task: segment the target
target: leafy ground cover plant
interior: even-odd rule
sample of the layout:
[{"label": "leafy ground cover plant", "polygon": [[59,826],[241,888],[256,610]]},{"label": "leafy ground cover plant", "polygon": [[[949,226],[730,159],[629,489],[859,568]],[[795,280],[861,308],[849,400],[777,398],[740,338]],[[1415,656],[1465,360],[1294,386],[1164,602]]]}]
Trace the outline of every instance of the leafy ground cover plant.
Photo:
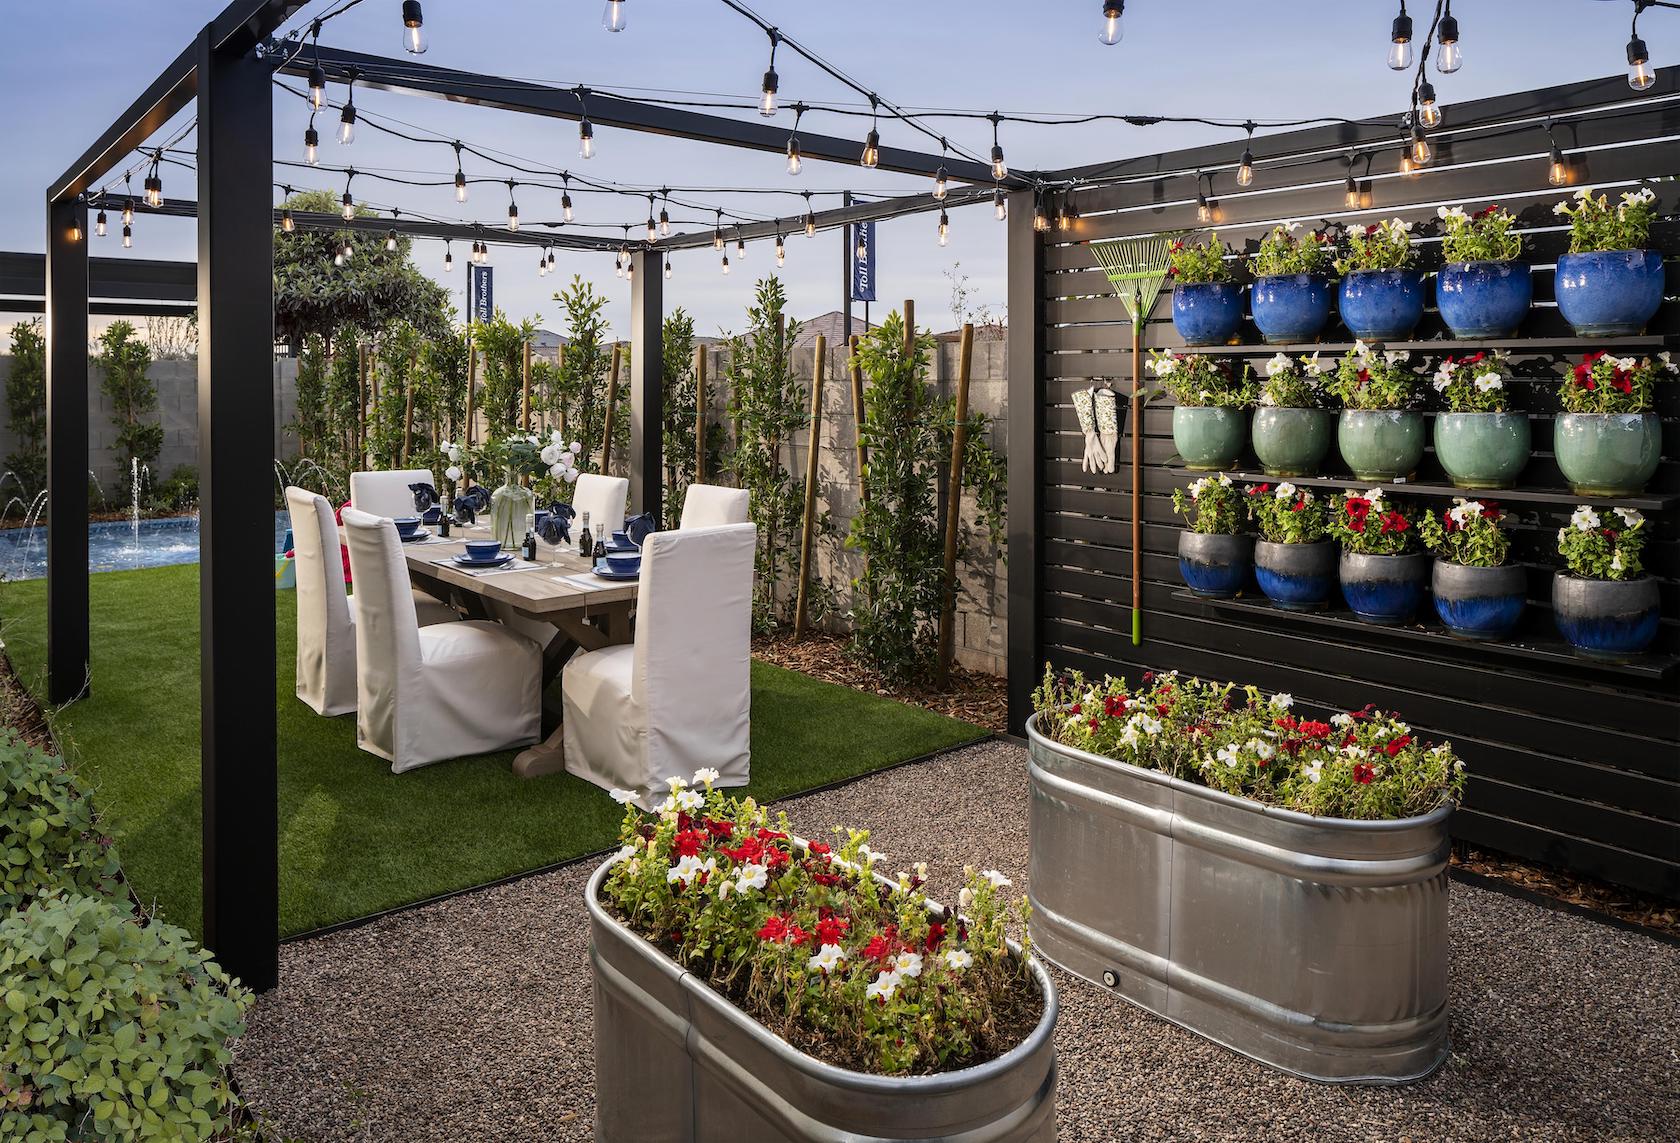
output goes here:
[{"label": "leafy ground cover plant", "polygon": [[1290,274],[1326,274],[1331,270],[1334,246],[1329,234],[1323,231],[1310,231],[1300,235],[1301,222],[1277,225],[1261,242],[1258,251],[1247,261],[1250,272],[1257,277]]},{"label": "leafy ground cover plant", "polygon": [[1248,516],[1256,525],[1261,538],[1272,543],[1299,544],[1320,542],[1329,536],[1325,501],[1316,497],[1312,491],[1285,481],[1275,486],[1265,483],[1248,486],[1245,493],[1245,505]]},{"label": "leafy ground cover plant", "polygon": [[87,788],[60,758],[29,744],[8,730],[0,741],[0,915],[29,906],[38,896],[56,889],[90,896],[122,892],[120,868],[111,838],[104,831]]},{"label": "leafy ground cover plant", "polygon": [[1297,715],[1292,695],[1266,696],[1256,688],[1146,672],[1135,689],[1115,676],[1091,682],[1078,672],[1058,677],[1047,665],[1042,685],[1034,692],[1038,731],[1053,741],[1267,804],[1318,816],[1364,820],[1389,820],[1426,814],[1462,796],[1465,768],[1449,743],[1427,743],[1399,716],[1370,707],[1320,720]]},{"label": "leafy ground cover plant", "polygon": [[1358,271],[1402,269],[1412,262],[1414,253],[1411,241],[1412,224],[1396,218],[1362,227],[1353,227],[1348,230],[1344,242],[1344,252],[1334,263],[1336,270],[1343,274]]},{"label": "leafy ground cover plant", "polygon": [[1173,489],[1172,500],[1175,513],[1184,516],[1189,530],[1200,534],[1238,534],[1242,529],[1242,499],[1228,475],[1220,474],[1197,479],[1185,489]]},{"label": "leafy ground cover plant", "polygon": [[1571,228],[1570,253],[1643,249],[1648,245],[1650,230],[1655,217],[1655,194],[1648,186],[1637,191],[1622,192],[1616,205],[1611,207],[1607,194],[1593,195],[1591,188],[1582,188],[1569,200],[1555,205],[1554,214],[1569,219]]},{"label": "leafy ground cover plant", "polygon": [[1280,351],[1265,365],[1266,379],[1260,385],[1257,404],[1262,407],[1297,408],[1316,408],[1324,405],[1323,370],[1319,360],[1319,355],[1316,351],[1308,357],[1292,358]]},{"label": "leafy ground cover plant", "polygon": [[1505,412],[1509,407],[1509,391],[1505,383],[1510,373],[1504,355],[1496,351],[1492,353],[1480,352],[1460,357],[1446,356],[1440,363],[1433,377],[1432,386],[1445,402],[1449,411],[1456,413],[1485,412]]},{"label": "leafy ground cover plant", "polygon": [[603,902],[614,915],[796,1048],[851,1070],[895,1075],[922,1074],[971,1066],[1008,1051],[1034,1027],[1043,1009],[1026,957],[1009,946],[1010,925],[1025,926],[1027,899],[1008,899],[1009,880],[994,870],[967,869],[956,909],[931,906],[922,890],[927,868],[919,863],[882,880],[887,856],[868,847],[868,831],[836,829],[834,843],[797,839],[783,814],[773,818],[753,800],[729,797],[713,787],[717,772],[702,769],[691,784],[676,778],[658,813],[645,816],[622,790],[613,795],[626,804],[619,852],[602,885]]},{"label": "leafy ground cover plant", "polygon": [[1443,224],[1442,254],[1448,264],[1484,261],[1510,261],[1520,256],[1522,245],[1521,235],[1515,230],[1515,215],[1495,204],[1469,214],[1458,206],[1441,206],[1436,211]]},{"label": "leafy ground cover plant", "polygon": [[1349,410],[1395,410],[1407,408],[1416,398],[1417,375],[1405,366],[1411,354],[1403,351],[1383,351],[1380,345],[1371,345],[1361,340],[1355,342],[1354,350],[1341,359],[1327,388]]},{"label": "leafy ground cover plant", "polygon": [[1639,578],[1643,573],[1641,554],[1647,537],[1644,515],[1636,509],[1617,507],[1601,516],[1593,506],[1581,505],[1574,510],[1569,523],[1558,531],[1558,549],[1571,573],[1579,577],[1604,580],[1630,580]]},{"label": "leafy ground cover plant", "polygon": [[1329,523],[1330,534],[1342,544],[1345,551],[1363,555],[1401,555],[1416,550],[1418,534],[1413,521],[1404,508],[1386,499],[1381,488],[1362,493],[1351,491],[1333,497]]},{"label": "leafy ground cover plant", "polygon": [[1191,284],[1228,282],[1232,275],[1231,265],[1226,259],[1227,249],[1219,240],[1215,231],[1206,243],[1188,243],[1182,240],[1175,240],[1170,244],[1168,276],[1174,283]]},{"label": "leafy ground cover plant", "polygon": [[1157,376],[1160,391],[1167,392],[1179,406],[1243,408],[1253,403],[1255,395],[1251,372],[1245,364],[1240,376],[1234,376],[1228,362],[1203,354],[1179,354],[1169,350],[1151,350],[1147,368]]},{"label": "leafy ground cover plant", "polygon": [[1660,377],[1680,370],[1674,363],[1670,352],[1662,352],[1655,358],[1619,357],[1601,351],[1588,353],[1566,376],[1560,388],[1559,396],[1564,411],[1575,413],[1649,413],[1655,408],[1655,386]]},{"label": "leafy ground cover plant", "polygon": [[1505,513],[1494,503],[1455,497],[1452,507],[1436,511],[1425,511],[1418,520],[1418,532],[1426,548],[1441,559],[1464,566],[1489,568],[1502,566],[1508,558],[1511,537],[1504,531]]}]

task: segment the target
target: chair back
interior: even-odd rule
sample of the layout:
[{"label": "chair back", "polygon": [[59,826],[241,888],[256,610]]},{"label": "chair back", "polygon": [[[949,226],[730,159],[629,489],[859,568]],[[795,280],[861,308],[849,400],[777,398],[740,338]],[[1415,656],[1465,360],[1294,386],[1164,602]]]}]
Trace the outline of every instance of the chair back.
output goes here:
[{"label": "chair back", "polygon": [[593,537],[599,540],[610,539],[611,533],[623,527],[630,483],[626,478],[587,473],[578,476],[572,501],[577,517],[573,524],[574,534],[580,529],[583,514],[588,513]]},{"label": "chair back", "polygon": [[393,727],[369,727],[362,724],[370,718],[395,721],[398,692],[405,681],[417,682],[421,661],[418,623],[406,560],[392,520],[347,507],[342,513],[357,602],[356,630],[359,732],[380,742],[395,742]]},{"label": "chair back", "polygon": [[297,695],[321,714],[338,714],[354,708],[354,636],[344,579],[343,559],[332,505],[323,496],[292,485],[284,490],[292,528],[297,612]]},{"label": "chair back", "polygon": [[749,495],[748,490],[701,484],[691,484],[685,492],[680,527],[690,529],[745,523],[749,521]]},{"label": "chair back", "polygon": [[414,494],[408,486],[419,483],[437,485],[432,473],[429,469],[403,469],[399,470],[353,472],[350,477],[350,501],[352,507],[375,516],[399,517],[420,515],[415,509]]}]

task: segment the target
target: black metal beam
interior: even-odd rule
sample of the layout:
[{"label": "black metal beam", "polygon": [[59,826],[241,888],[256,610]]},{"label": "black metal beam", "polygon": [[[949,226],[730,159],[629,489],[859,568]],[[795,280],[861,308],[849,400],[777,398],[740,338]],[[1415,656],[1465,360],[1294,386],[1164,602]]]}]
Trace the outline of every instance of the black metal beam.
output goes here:
[{"label": "black metal beam", "polygon": [[[353,67],[360,87],[439,98],[448,101],[576,121],[586,113],[593,124],[679,137],[707,143],[780,153],[787,147],[789,127],[622,99],[585,89],[581,101],[577,90],[408,62],[375,55],[321,47],[320,60],[330,79],[346,79]],[[929,179],[942,164],[952,179],[965,182],[990,181],[990,166],[970,160],[882,145],[878,167],[882,170],[926,175]],[[861,139],[844,139],[800,130],[799,139],[803,158],[857,165],[861,150]],[[314,62],[313,49],[279,68],[283,73],[305,77]]]},{"label": "black metal beam", "polygon": [[[935,200],[930,193],[886,198],[815,212],[818,230],[847,226],[858,222],[875,221],[963,206],[991,200],[995,188],[987,186],[953,186],[944,201]],[[727,228],[731,238],[737,234],[747,240],[803,233],[803,214],[762,222],[744,224]],[[691,249],[712,245],[712,231],[679,233],[660,240],[658,247],[669,250]]]},{"label": "black metal beam", "polygon": [[1008,537],[1009,567],[1006,669],[1008,681],[1008,730],[1021,735],[1032,710],[1032,692],[1042,671],[1040,628],[1040,456],[1043,446],[1042,370],[1045,357],[1045,334],[1043,300],[1044,243],[1033,225],[1033,194],[1019,191],[1010,198],[1007,225],[1007,301],[1009,316],[1007,444],[1008,456]]},{"label": "black metal beam", "polygon": [[79,199],[47,202],[47,254],[44,261],[47,444],[48,544],[47,605],[48,609],[47,690],[50,704],[64,704],[87,693],[90,639],[88,568],[88,515],[89,421],[87,209]]},{"label": "black metal beam", "polygon": [[267,192],[272,164],[272,72],[267,64],[231,50],[218,50],[210,27],[197,43],[199,216],[197,293],[200,300],[198,389],[201,549],[200,579],[204,934],[222,967],[259,991],[275,986],[278,969],[278,881],[276,651],[272,554],[273,477],[269,466],[275,420],[271,389],[273,336],[271,208]]},{"label": "black metal beam", "polygon": [[[165,260],[89,257],[89,293],[91,298],[126,299],[191,303],[196,296],[196,268],[193,263]],[[45,297],[46,255],[18,252],[0,252],[0,294],[36,299]]]},{"label": "black metal beam", "polygon": [[656,521],[662,521],[663,469],[663,298],[662,253],[657,250],[638,249],[631,253],[632,267],[630,334],[631,346],[631,414],[630,459],[632,512],[651,512]]}]

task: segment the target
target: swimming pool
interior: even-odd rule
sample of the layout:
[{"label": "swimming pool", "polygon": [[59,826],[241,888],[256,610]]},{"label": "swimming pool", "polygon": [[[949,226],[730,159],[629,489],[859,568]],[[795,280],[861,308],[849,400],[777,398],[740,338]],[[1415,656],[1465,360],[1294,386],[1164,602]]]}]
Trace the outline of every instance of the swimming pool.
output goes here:
[{"label": "swimming pool", "polygon": [[[195,515],[141,520],[137,528],[129,521],[96,522],[89,525],[89,571],[96,572],[136,569],[199,562],[199,518]],[[27,528],[0,529],[0,574],[11,580],[45,577],[47,532],[45,524]],[[274,550],[276,554],[289,526],[288,513],[281,511],[274,513]]]}]

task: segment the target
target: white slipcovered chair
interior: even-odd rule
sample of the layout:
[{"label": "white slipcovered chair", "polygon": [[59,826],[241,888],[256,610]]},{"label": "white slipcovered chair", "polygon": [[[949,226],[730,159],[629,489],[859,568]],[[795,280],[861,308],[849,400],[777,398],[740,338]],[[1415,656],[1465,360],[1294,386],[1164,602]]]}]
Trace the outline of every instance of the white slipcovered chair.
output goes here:
[{"label": "white slipcovered chair", "polygon": [[749,781],[751,607],[756,529],[751,523],[717,527],[651,533],[643,547],[634,644],[579,653],[562,671],[565,767],[570,772],[604,788],[632,790],[643,809],[652,809],[664,797],[667,778],[688,778],[702,766],[719,770],[718,786],[741,786]]},{"label": "white slipcovered chair", "polygon": [[[296,590],[296,696],[322,716],[344,715],[356,709],[356,633],[357,601],[346,592],[340,543],[332,506],[324,497],[294,486],[284,490],[292,526]],[[417,622],[423,625],[451,621],[460,617],[443,604],[420,595],[414,602]]]},{"label": "white slipcovered chair", "polygon": [[748,490],[701,484],[691,484],[685,493],[680,528],[687,529],[744,523],[749,520],[749,495]]},{"label": "white slipcovered chair", "polygon": [[353,508],[376,516],[393,517],[415,516],[414,494],[409,486],[418,482],[436,486],[436,481],[429,469],[404,469],[400,470],[352,472],[350,476],[350,501]]},{"label": "white slipcovered chair", "polygon": [[583,514],[589,513],[592,536],[598,540],[610,540],[612,531],[622,530],[626,515],[629,482],[626,478],[586,473],[577,478],[571,505],[577,514],[572,526],[574,537],[580,533]]},{"label": "white slipcovered chair", "polygon": [[342,513],[359,607],[356,628],[357,678],[357,740],[360,748],[390,761],[392,771],[398,773],[434,762],[531,744],[540,738],[542,655],[535,643],[491,621],[476,620],[420,627],[411,608],[407,566],[393,521],[348,508]]}]

